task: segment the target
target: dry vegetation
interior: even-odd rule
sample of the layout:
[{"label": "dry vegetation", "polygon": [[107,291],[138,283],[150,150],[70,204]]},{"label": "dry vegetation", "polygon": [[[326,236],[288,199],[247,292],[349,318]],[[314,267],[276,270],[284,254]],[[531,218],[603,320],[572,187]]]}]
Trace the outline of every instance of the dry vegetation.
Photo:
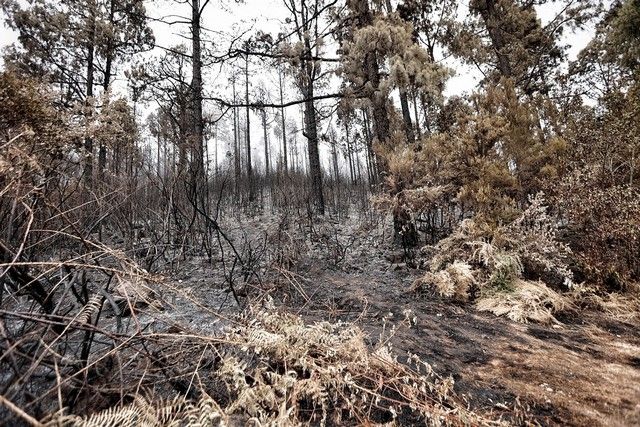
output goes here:
[{"label": "dry vegetation", "polygon": [[573,275],[567,263],[571,253],[568,245],[558,243],[556,226],[548,215],[543,198],[539,195],[532,199],[529,207],[514,221],[506,226],[493,229],[482,229],[472,220],[465,220],[456,232],[441,241],[433,248],[425,248],[424,251],[437,254],[430,260],[430,271],[414,283],[412,290],[416,291],[425,286],[434,286],[441,295],[463,301],[475,300],[477,308],[482,311],[490,311],[499,316],[504,315],[515,321],[521,322],[534,321],[543,323],[555,320],[553,314],[567,308],[572,302],[555,290],[566,291],[582,287],[573,283]]},{"label": "dry vegetation", "polygon": [[307,325],[301,318],[264,309],[252,316],[252,320],[240,323],[218,337],[172,335],[156,337],[156,345],[169,344],[180,348],[180,357],[191,355],[196,357],[187,393],[199,396],[194,401],[181,398],[166,402],[136,396],[132,403],[85,417],[56,414],[44,425],[144,425],[155,426],[178,425],[234,425],[247,423],[255,425],[298,425],[302,424],[339,425],[347,423],[389,422],[401,416],[414,421],[435,425],[491,424],[466,410],[454,396],[451,381],[437,376],[428,365],[415,356],[410,356],[407,364],[401,364],[386,345],[370,350],[363,340],[363,332],[351,324],[321,322]]},{"label": "dry vegetation", "polygon": [[[456,2],[378,1],[315,2],[314,13],[289,0],[286,36],[258,33],[221,53],[200,37],[203,9],[217,2],[177,2],[191,7],[190,46],[170,48],[159,57],[133,64],[125,75],[132,99],[114,96],[110,82],[125,59],[153,46],[153,39],[142,0],[35,2],[0,0],[0,7],[20,41],[6,51],[0,81],[0,425],[65,426],[232,426],[365,425],[499,426],[516,425],[640,425],[640,159],[639,0],[616,1],[606,13],[597,4],[566,5],[550,26],[543,25],[531,3],[514,0],[470,0],[466,18],[456,17]],[[435,56],[440,50],[477,67],[485,77],[469,95],[445,97],[443,88],[450,73]],[[598,21],[592,41],[567,68],[559,34],[567,29]],[[230,75],[231,99],[207,96],[204,82],[213,63]],[[249,89],[251,68],[278,73],[279,105],[264,85]],[[251,115],[262,119],[265,167],[251,157]],[[159,105],[142,126],[137,108],[152,100]],[[341,78],[340,94],[326,95],[330,73]],[[303,98],[286,105],[287,78]],[[323,45],[335,42],[337,58],[327,59]],[[304,116],[285,119],[299,103]],[[329,144],[328,158],[321,158],[319,144]],[[215,162],[208,151],[215,136]]]}]

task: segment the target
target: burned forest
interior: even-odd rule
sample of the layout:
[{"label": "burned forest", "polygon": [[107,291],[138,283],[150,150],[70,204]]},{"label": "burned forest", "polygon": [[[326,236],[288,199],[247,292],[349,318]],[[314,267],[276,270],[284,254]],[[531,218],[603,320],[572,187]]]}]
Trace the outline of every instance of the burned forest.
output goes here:
[{"label": "burned forest", "polygon": [[13,426],[629,426],[640,425],[640,0],[72,0],[0,0],[0,425]]}]

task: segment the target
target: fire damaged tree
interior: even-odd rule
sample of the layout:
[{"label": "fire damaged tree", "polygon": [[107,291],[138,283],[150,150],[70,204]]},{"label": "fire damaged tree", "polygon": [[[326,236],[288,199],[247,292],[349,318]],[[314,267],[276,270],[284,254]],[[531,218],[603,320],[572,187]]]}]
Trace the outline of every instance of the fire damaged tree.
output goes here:
[{"label": "fire damaged tree", "polygon": [[315,91],[320,79],[324,76],[319,58],[322,52],[323,40],[327,35],[322,32],[322,20],[331,8],[338,1],[312,0],[284,0],[285,5],[289,11],[293,25],[292,32],[297,40],[291,42],[284,52],[289,59],[291,66],[297,69],[296,75],[296,83],[304,100],[304,130],[303,134],[307,139],[312,206],[319,215],[324,215],[325,209],[322,170],[320,159],[318,129],[318,117],[315,102]]},{"label": "fire damaged tree", "polygon": [[386,14],[382,8],[376,11],[370,8],[368,0],[352,0],[347,3],[348,11],[342,18],[343,32],[340,36],[342,55],[342,72],[350,85],[348,89],[354,96],[366,99],[371,112],[373,132],[373,145],[376,156],[376,164],[381,174],[386,176],[385,185],[394,199],[394,228],[397,240],[407,247],[415,246],[419,240],[412,215],[402,193],[409,183],[402,180],[396,180],[388,162],[391,152],[405,149],[414,139],[410,117],[405,117],[403,121],[397,120],[395,110],[390,101],[390,92],[395,86],[404,93],[411,82],[429,95],[438,95],[442,89],[442,83],[447,75],[447,71],[433,62],[426,51],[417,44],[412,25],[395,14]]},{"label": "fire damaged tree", "polygon": [[207,178],[205,175],[204,158],[204,130],[203,107],[202,59],[201,24],[202,11],[206,3],[201,7],[200,0],[191,0],[191,30],[192,40],[191,63],[192,69],[191,94],[191,107],[193,132],[190,139],[192,156],[191,164],[192,190],[193,198],[192,202],[197,204],[196,209],[200,209],[207,214],[209,210],[205,195],[206,194]]},{"label": "fire damaged tree", "polygon": [[[103,91],[107,91],[119,65],[126,61],[135,53],[150,49],[155,42],[152,33],[147,24],[142,0],[67,0],[60,2],[41,0],[31,2],[25,7],[19,2],[8,0],[1,3],[7,18],[7,24],[19,32],[19,46],[12,47],[7,59],[11,67],[27,74],[50,78],[60,88],[66,102],[83,101],[86,107],[85,112],[90,118],[96,107],[96,85],[101,84]],[[85,163],[85,179],[88,186],[93,186],[94,164],[94,139],[89,135],[84,139]],[[106,147],[101,142],[98,159],[98,178],[102,179],[106,161]]]},{"label": "fire damaged tree", "polygon": [[486,83],[496,84],[500,78],[513,79],[516,87],[528,96],[538,92],[547,93],[554,79],[552,77],[554,71],[565,56],[565,52],[558,42],[558,36],[567,29],[579,27],[590,21],[599,9],[590,2],[564,2],[560,11],[548,24],[542,26],[533,2],[514,0],[474,0],[469,5],[471,15],[450,43],[452,51],[473,64],[477,64],[484,74]]}]

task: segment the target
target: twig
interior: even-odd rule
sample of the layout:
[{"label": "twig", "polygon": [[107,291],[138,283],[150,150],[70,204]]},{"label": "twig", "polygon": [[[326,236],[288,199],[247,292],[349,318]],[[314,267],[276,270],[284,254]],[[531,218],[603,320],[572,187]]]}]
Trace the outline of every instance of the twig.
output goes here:
[{"label": "twig", "polygon": [[21,418],[30,425],[36,427],[44,427],[44,425],[34,418],[25,412],[3,396],[0,394],[0,404],[5,406]]}]

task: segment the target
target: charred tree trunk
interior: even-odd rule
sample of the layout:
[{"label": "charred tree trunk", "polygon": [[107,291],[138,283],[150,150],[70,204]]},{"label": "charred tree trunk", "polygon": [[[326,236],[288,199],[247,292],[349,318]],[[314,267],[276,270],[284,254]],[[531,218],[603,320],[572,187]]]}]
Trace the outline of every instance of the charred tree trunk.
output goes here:
[{"label": "charred tree trunk", "polygon": [[496,4],[495,0],[480,0],[475,2],[469,7],[478,11],[484,22],[497,58],[497,68],[501,75],[508,78],[513,76],[513,71],[508,57],[505,51],[507,44],[501,26],[500,11],[496,8]]},{"label": "charred tree trunk", "polygon": [[414,116],[416,121],[415,126],[417,140],[421,138],[421,132],[419,116],[418,111],[417,95],[417,91],[415,89],[413,92],[413,98]]},{"label": "charred tree trunk", "polygon": [[202,192],[205,186],[203,144],[203,123],[202,100],[201,48],[200,29],[200,0],[192,0],[192,93],[193,129],[193,157],[192,161],[194,170],[195,186],[196,193]]},{"label": "charred tree trunk", "polygon": [[269,146],[267,126],[266,109],[267,108],[263,108],[260,112],[261,112],[262,125],[263,129],[264,146],[265,162],[265,176],[267,179],[270,175],[270,171]]},{"label": "charred tree trunk", "polygon": [[[107,41],[106,52],[106,56],[104,74],[103,89],[105,93],[108,91],[113,71],[112,72],[114,52],[113,40],[109,37]],[[107,148],[101,140],[99,147],[98,162],[98,179],[101,183],[104,179],[104,173],[106,169]],[[115,0],[111,0],[109,3],[109,22],[113,24],[115,12]]]},{"label": "charred tree trunk", "polygon": [[[311,192],[315,209],[318,214],[324,215],[325,207],[323,193],[323,189],[321,167],[319,155],[317,129],[317,118],[313,99],[314,95],[314,91],[313,84],[309,83],[305,88],[305,109],[304,113],[305,123],[305,133],[308,143],[308,162],[309,172],[311,179]],[[306,63],[307,72],[313,72],[309,70],[312,65]]]},{"label": "charred tree trunk", "polygon": [[356,173],[357,171],[356,177],[356,181],[355,183],[361,182],[362,177],[361,172],[361,167],[359,159],[359,151],[357,145],[357,139],[354,143],[355,150],[354,151],[354,161],[356,168]]},{"label": "charred tree trunk", "polygon": [[[285,177],[288,173],[288,165],[287,142],[286,132],[285,117],[285,107],[281,107],[281,122],[282,130],[283,152],[283,166]],[[280,69],[278,74],[279,78],[280,103],[284,105],[283,90],[283,85],[282,72]]]},{"label": "charred tree trunk", "polygon": [[248,78],[249,68],[249,63],[248,54],[245,57],[245,87],[246,119],[246,133],[245,137],[246,141],[247,165],[246,165],[249,190],[249,198],[252,202],[254,198],[252,168],[251,152],[250,129],[250,120],[249,97],[249,82]]},{"label": "charred tree trunk", "polygon": [[346,152],[349,168],[350,176],[350,180],[351,184],[355,184],[355,173],[353,159],[353,150],[351,141],[350,137],[349,126],[346,119],[344,123],[345,127],[345,132]]},{"label": "charred tree trunk", "polygon": [[334,178],[337,186],[339,183],[339,172],[338,163],[337,146],[337,142],[333,136],[332,135],[331,144],[331,149],[332,161],[334,172]]},{"label": "charred tree trunk", "polygon": [[[89,32],[87,46],[86,90],[86,103],[88,108],[93,109],[91,102],[91,98],[93,97],[94,75],[95,63],[94,65],[95,43],[95,34],[96,30],[95,25],[95,20],[96,6],[95,2],[90,2],[89,7],[90,8],[89,15]],[[91,136],[87,136],[84,142],[85,156],[86,154],[84,174],[86,184],[90,189],[93,185],[93,139]],[[89,116],[91,116],[91,111],[88,112]]]},{"label": "charred tree trunk", "polygon": [[405,134],[407,139],[407,143],[414,143],[415,139],[412,121],[410,112],[408,99],[407,90],[403,88],[399,89],[400,95],[400,100],[403,118]]},{"label": "charred tree trunk", "polygon": [[378,182],[378,174],[375,155],[373,149],[373,139],[370,126],[368,113],[366,109],[363,109],[363,115],[364,127],[367,149],[367,154],[371,168],[370,183],[375,184]]},{"label": "charred tree trunk", "polygon": [[[374,141],[381,145],[388,144],[391,136],[390,129],[390,122],[388,110],[389,101],[387,93],[381,89],[381,80],[380,65],[377,50],[371,49],[365,54],[364,63],[364,69],[368,82],[371,86],[369,97],[371,105],[373,120]],[[394,227],[397,239],[401,239],[405,248],[418,240],[417,231],[410,215],[404,215],[407,213],[405,204],[401,202],[402,193],[392,195],[397,197],[397,204],[394,210]],[[373,25],[373,17],[368,0],[353,0],[351,4],[356,17],[356,26],[361,29]],[[375,154],[378,172],[383,174],[387,168],[387,164],[381,156]],[[403,105],[403,114],[405,109]],[[408,111],[408,104],[406,110]]]},{"label": "charred tree trunk", "polygon": [[[239,137],[239,128],[237,107],[233,107],[233,127],[234,149],[234,172],[236,191],[237,193],[239,190],[239,186],[241,174],[241,170],[240,166],[241,162],[240,156]],[[233,99],[235,105],[237,101],[236,94],[235,77],[232,81]]]},{"label": "charred tree trunk", "polygon": [[[371,86],[369,97],[371,104],[373,120],[373,129],[374,139],[379,144],[387,144],[390,138],[390,122],[387,109],[388,103],[388,97],[386,93],[380,89],[381,77],[378,56],[376,50],[371,50],[365,54],[364,67],[367,79]],[[368,0],[355,0],[352,4],[353,10],[357,18],[356,24],[358,28],[364,28],[373,25],[373,17],[369,5]],[[374,153],[379,173],[383,172],[386,169],[385,162],[380,156]]]}]

